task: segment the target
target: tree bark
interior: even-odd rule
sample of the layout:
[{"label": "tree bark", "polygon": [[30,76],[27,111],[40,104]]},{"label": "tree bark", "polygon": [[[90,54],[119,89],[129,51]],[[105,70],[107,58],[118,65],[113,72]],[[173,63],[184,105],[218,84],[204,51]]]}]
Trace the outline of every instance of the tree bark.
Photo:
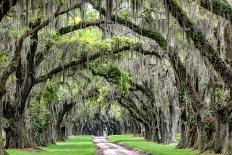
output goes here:
[{"label": "tree bark", "polygon": [[4,147],[2,135],[2,103],[0,99],[0,155],[8,155],[8,154],[5,149]]},{"label": "tree bark", "polygon": [[224,122],[223,121],[221,117],[217,117],[216,121],[216,125],[215,128],[216,126],[215,137],[215,143],[214,152],[217,153],[225,153],[227,149],[228,151],[229,135],[229,128],[228,123]]},{"label": "tree bark", "polygon": [[152,131],[150,126],[146,125],[145,126],[145,139],[151,141],[152,141]]},{"label": "tree bark", "polygon": [[58,122],[56,126],[56,141],[64,141],[65,138],[63,137],[61,129],[61,122]]}]

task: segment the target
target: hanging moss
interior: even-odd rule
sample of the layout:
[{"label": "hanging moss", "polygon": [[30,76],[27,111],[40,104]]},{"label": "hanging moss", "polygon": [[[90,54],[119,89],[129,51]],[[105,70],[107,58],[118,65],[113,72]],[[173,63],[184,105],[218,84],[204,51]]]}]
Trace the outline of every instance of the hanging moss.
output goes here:
[{"label": "hanging moss", "polygon": [[133,23],[123,18],[117,16],[116,18],[114,15],[113,20],[115,20],[119,23],[123,25],[126,25],[137,33],[144,36],[154,40],[159,44],[159,46],[165,49],[167,48],[167,41],[162,35],[159,31],[150,30],[150,29],[141,28]]},{"label": "hanging moss", "polygon": [[214,12],[216,14],[226,18],[226,19],[231,20],[232,20],[232,7],[228,4],[224,2],[221,0],[201,0],[200,3],[201,1],[201,6],[209,10],[210,11]]},{"label": "hanging moss", "polygon": [[201,55],[207,57],[209,61],[213,66],[216,71],[219,72],[223,79],[226,84],[230,87],[232,87],[232,83],[231,81],[232,77],[232,73],[230,69],[227,67],[225,62],[220,58],[219,53],[219,52],[214,49],[209,42],[205,37],[201,31],[197,27],[186,14],[183,10],[177,3],[176,1],[172,0],[167,0],[167,2],[166,4],[169,10],[176,19],[180,25],[182,27],[183,27],[188,37],[192,39],[196,48],[201,52]]}]

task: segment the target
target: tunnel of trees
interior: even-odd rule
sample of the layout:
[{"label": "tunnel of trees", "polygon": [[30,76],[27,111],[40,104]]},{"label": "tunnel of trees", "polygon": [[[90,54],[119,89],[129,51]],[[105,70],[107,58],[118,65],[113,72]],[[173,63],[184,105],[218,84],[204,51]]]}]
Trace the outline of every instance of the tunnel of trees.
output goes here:
[{"label": "tunnel of trees", "polygon": [[[101,136],[107,134],[118,134],[131,133],[144,136],[148,140],[165,144],[178,143],[177,148],[192,148],[203,152],[208,150],[224,154],[232,154],[232,31],[232,0],[42,0],[0,0],[0,125],[4,134],[0,134],[0,155],[5,155],[8,148],[26,148],[37,146],[43,146],[63,140],[69,136],[81,134]],[[180,141],[176,140],[176,135],[180,133]]]}]

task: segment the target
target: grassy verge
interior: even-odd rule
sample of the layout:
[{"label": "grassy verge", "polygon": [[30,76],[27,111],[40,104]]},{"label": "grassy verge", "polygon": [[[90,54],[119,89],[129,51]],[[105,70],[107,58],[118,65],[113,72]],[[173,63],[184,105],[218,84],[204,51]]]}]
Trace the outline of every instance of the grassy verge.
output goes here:
[{"label": "grassy verge", "polygon": [[32,152],[23,150],[13,149],[9,149],[8,152],[11,155],[95,155],[96,153],[96,148],[94,144],[92,142],[92,137],[90,136],[74,136],[76,137],[71,137],[67,140],[64,142],[58,142],[57,145],[50,145],[47,147],[41,148],[47,151],[39,152]]},{"label": "grassy verge", "polygon": [[[130,147],[134,148],[138,150],[153,154],[154,155],[195,155],[199,154],[198,152],[190,150],[191,149],[178,149],[174,146],[176,145],[165,145],[159,144],[152,142],[147,141],[142,137],[138,137],[131,135],[117,135],[113,136],[110,136],[109,139],[114,142],[120,144],[126,145]],[[213,154],[208,154],[204,154],[201,155],[211,155]]]}]

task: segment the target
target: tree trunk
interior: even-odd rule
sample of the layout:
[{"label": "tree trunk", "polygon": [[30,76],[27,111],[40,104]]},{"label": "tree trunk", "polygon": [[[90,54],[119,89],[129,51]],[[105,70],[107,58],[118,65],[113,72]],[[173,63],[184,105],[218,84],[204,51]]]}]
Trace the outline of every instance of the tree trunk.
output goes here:
[{"label": "tree trunk", "polygon": [[151,127],[150,127],[147,125],[145,125],[145,139],[151,141],[152,139],[152,134]]},{"label": "tree trunk", "polygon": [[158,127],[156,127],[154,126],[152,130],[152,140],[155,142],[160,143],[159,131]]},{"label": "tree trunk", "polygon": [[197,140],[195,144],[194,143],[194,148],[196,149],[203,150],[206,146],[208,142],[206,133],[204,129],[203,124],[200,118],[198,118],[197,121]]},{"label": "tree trunk", "polygon": [[172,103],[172,108],[171,106],[172,110],[170,111],[172,111],[171,115],[172,119],[171,130],[171,141],[169,142],[174,143],[176,143],[176,136],[178,128],[177,129],[178,125],[179,116],[177,108],[179,107],[178,103],[177,105],[178,101],[176,101],[176,98]]},{"label": "tree trunk", "polygon": [[9,147],[10,148],[21,148],[21,149],[30,147],[30,144],[28,138],[26,134],[25,119],[24,112],[22,115],[22,113],[18,115],[17,114],[16,118],[11,119],[11,126],[7,133],[8,137],[7,140],[7,144]]},{"label": "tree trunk", "polygon": [[56,126],[56,141],[64,141],[64,137],[62,136],[61,125],[61,121],[60,123],[58,122]]},{"label": "tree trunk", "polygon": [[197,134],[196,136],[197,132],[197,127],[194,125],[190,127],[189,125],[186,129],[187,129],[186,132],[187,133],[186,142],[184,146],[184,148],[190,147],[194,147],[194,143],[195,145],[197,138]]},{"label": "tree trunk", "polygon": [[[8,154],[4,148],[3,140],[2,135],[2,104],[0,104],[0,155],[8,155]],[[0,98],[1,100],[1,96]],[[0,103],[2,103],[1,101]]]},{"label": "tree trunk", "polygon": [[187,140],[187,128],[186,117],[186,113],[184,110],[181,115],[180,126],[180,135],[181,133],[179,144],[178,143],[177,147],[182,148],[183,148]]},{"label": "tree trunk", "polygon": [[167,115],[166,117],[164,112],[161,112],[160,115],[161,115],[160,118],[160,124],[161,138],[161,142],[164,144],[169,144],[170,142],[171,137],[170,134],[171,132],[169,131],[170,127],[169,129],[169,123],[168,125],[169,120],[167,119]]},{"label": "tree trunk", "polygon": [[230,130],[229,138],[228,145],[228,146],[225,153],[227,155],[231,155],[232,153],[232,135],[231,126],[229,130]]},{"label": "tree trunk", "polygon": [[215,145],[214,149],[215,153],[225,153],[227,149],[228,151],[229,131],[229,127],[228,123],[222,121],[222,120],[219,116],[216,121],[216,125],[215,128],[216,126],[215,137]]}]

